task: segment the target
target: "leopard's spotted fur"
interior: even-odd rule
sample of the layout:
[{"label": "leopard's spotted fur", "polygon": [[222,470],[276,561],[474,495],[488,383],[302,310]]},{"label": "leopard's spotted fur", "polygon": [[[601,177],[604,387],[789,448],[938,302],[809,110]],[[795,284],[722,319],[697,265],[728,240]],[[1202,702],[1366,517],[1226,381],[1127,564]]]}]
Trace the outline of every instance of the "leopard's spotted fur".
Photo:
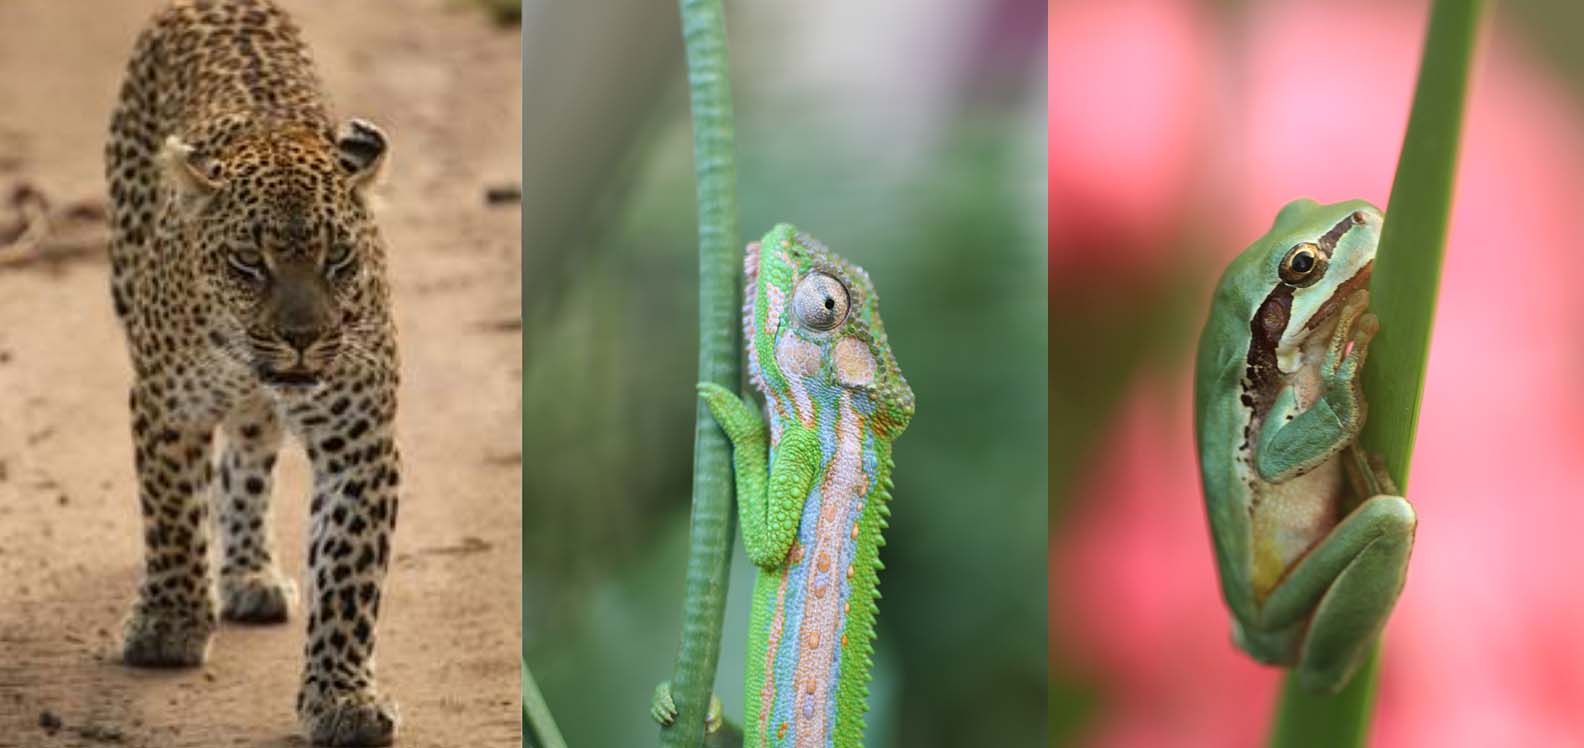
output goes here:
[{"label": "leopard's spotted fur", "polygon": [[[377,127],[355,119],[336,128],[297,28],[268,0],[177,0],[155,18],[137,40],[112,121],[106,155],[114,224],[111,246],[113,302],[127,334],[135,377],[129,404],[146,546],[145,575],[124,627],[124,660],[136,666],[191,666],[203,662],[217,620],[284,621],[296,592],[275,562],[269,525],[271,472],[286,429],[301,437],[312,464],[311,535],[308,552],[305,664],[296,713],[313,742],[334,745],[384,745],[396,733],[396,707],[375,687],[375,627],[397,514],[398,456],[392,433],[398,373],[383,246],[362,192],[384,161],[387,141]],[[218,606],[214,599],[209,559],[210,493],[221,538]],[[210,445],[217,428],[226,435],[216,471]]]}]

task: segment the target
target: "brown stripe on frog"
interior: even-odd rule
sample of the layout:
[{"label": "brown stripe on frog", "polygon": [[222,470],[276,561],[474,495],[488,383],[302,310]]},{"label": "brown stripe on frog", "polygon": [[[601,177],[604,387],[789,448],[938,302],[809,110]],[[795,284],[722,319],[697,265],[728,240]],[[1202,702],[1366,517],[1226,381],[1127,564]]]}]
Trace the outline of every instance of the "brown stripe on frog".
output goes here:
[{"label": "brown stripe on frog", "polygon": [[1315,312],[1305,324],[1305,329],[1313,329],[1339,311],[1341,307],[1354,293],[1368,283],[1373,269],[1373,259],[1362,267],[1354,276],[1338,286],[1332,294]]},{"label": "brown stripe on frog", "polygon": [[1317,243],[1321,250],[1328,259],[1332,256],[1336,247],[1344,235],[1353,227],[1364,223],[1365,217],[1361,211],[1354,211],[1340,221],[1330,230],[1319,239]]},{"label": "brown stripe on frog", "polygon": [[[1288,323],[1294,288],[1280,282],[1260,305],[1250,324],[1250,343],[1241,399],[1243,405],[1251,409],[1252,416],[1247,423],[1257,423],[1269,409],[1281,387],[1282,377],[1277,361],[1276,348]],[[1250,434],[1246,433],[1243,448],[1247,448]]]}]

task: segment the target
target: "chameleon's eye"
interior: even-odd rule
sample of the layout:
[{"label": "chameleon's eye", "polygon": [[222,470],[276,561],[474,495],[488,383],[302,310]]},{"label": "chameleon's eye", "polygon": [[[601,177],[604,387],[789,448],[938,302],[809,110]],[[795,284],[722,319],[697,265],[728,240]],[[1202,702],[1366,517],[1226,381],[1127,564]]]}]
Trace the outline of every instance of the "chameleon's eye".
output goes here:
[{"label": "chameleon's eye", "polygon": [[813,272],[801,280],[795,290],[793,302],[793,309],[799,323],[805,327],[818,331],[827,331],[835,328],[845,321],[849,310],[849,292],[839,280],[820,272]]},{"label": "chameleon's eye", "polygon": [[1324,275],[1328,260],[1316,244],[1305,242],[1294,246],[1283,259],[1279,268],[1279,274],[1282,281],[1290,285],[1302,287],[1312,284]]}]

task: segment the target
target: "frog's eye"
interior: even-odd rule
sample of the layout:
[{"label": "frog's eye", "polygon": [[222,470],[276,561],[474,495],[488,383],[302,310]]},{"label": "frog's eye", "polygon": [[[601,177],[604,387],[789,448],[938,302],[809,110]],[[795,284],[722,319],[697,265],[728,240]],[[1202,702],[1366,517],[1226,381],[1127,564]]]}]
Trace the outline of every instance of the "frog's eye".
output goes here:
[{"label": "frog's eye", "polygon": [[827,331],[835,328],[845,321],[849,308],[849,293],[846,287],[836,278],[821,272],[813,272],[801,280],[795,290],[793,302],[793,309],[799,323],[805,327],[818,331]]},{"label": "frog's eye", "polygon": [[1279,275],[1283,282],[1298,287],[1303,287],[1314,283],[1324,274],[1328,260],[1316,244],[1305,242],[1294,246],[1283,259],[1279,267]]}]

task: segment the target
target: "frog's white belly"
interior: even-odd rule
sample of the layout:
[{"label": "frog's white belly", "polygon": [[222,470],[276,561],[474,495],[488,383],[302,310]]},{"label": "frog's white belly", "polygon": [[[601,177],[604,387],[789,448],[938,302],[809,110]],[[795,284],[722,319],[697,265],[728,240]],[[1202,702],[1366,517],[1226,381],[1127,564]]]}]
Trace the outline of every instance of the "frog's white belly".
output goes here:
[{"label": "frog's white belly", "polygon": [[1341,503],[1347,487],[1341,459],[1342,452],[1310,471],[1279,484],[1256,482],[1258,494],[1253,506],[1252,519],[1254,544],[1253,555],[1252,583],[1257,598],[1262,599],[1271,591],[1294,563],[1324,538],[1339,521]]}]

